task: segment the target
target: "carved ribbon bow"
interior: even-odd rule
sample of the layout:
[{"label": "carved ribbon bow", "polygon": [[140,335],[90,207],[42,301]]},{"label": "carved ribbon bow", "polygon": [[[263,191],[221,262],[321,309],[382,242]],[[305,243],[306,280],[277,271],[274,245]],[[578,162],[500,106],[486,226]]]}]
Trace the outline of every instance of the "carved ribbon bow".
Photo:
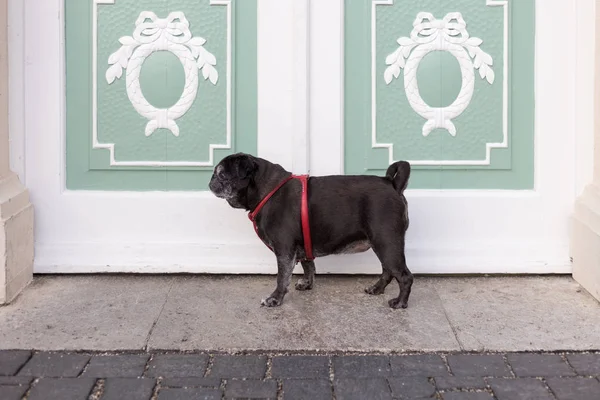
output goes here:
[{"label": "carved ribbon bow", "polygon": [[157,40],[162,36],[171,42],[182,44],[188,42],[191,38],[191,33],[189,29],[189,23],[182,12],[172,12],[165,18],[158,18],[155,13],[148,11],[142,11],[136,21],[136,27],[133,36],[139,43],[151,43]]},{"label": "carved ribbon bow", "polygon": [[420,12],[413,23],[413,29],[411,32],[411,39],[415,42],[422,44],[429,43],[437,39],[439,35],[443,35],[445,40],[451,43],[462,43],[468,39],[469,35],[466,29],[466,24],[460,12],[456,12],[448,13],[443,19],[439,20],[434,17],[431,13],[425,12]]}]

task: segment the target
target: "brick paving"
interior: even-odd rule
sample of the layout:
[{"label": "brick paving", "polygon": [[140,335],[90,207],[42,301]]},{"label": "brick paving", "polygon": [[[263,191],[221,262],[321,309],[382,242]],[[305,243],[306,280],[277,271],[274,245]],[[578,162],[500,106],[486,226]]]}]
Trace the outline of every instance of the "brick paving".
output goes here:
[{"label": "brick paving", "polygon": [[102,354],[19,351],[0,351],[0,400],[110,400],[114,399],[143,400],[231,399],[242,398],[265,399],[353,400],[404,399],[473,400],[519,400],[523,399],[552,400],[600,400],[600,353],[427,354],[403,355],[353,354],[258,354],[237,355],[194,353],[142,353]]}]

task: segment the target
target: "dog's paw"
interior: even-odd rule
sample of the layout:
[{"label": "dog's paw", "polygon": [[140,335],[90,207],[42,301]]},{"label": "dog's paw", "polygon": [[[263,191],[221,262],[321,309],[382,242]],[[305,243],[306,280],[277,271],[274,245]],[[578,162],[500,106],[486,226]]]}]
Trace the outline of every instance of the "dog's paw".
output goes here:
[{"label": "dog's paw", "polygon": [[394,309],[398,309],[402,308],[403,309],[407,308],[407,302],[403,302],[398,298],[394,298],[390,300],[389,299],[388,303],[390,307]]},{"label": "dog's paw", "polygon": [[302,291],[311,290],[313,287],[312,283],[311,283],[307,280],[301,278],[298,281],[295,285],[295,289],[299,291]]},{"label": "dog's paw", "polygon": [[282,301],[273,297],[269,297],[266,299],[262,299],[261,301],[261,305],[267,307],[276,307],[281,305],[282,303]]},{"label": "dog's paw", "polygon": [[369,294],[370,295],[380,295],[384,293],[385,292],[385,288],[382,288],[376,285],[374,285],[364,289],[365,293]]}]

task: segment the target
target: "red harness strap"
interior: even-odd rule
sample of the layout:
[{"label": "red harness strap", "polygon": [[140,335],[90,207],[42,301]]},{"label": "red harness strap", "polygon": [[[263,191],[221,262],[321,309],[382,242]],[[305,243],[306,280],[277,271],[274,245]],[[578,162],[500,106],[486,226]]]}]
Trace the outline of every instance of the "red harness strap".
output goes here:
[{"label": "red harness strap", "polygon": [[[296,179],[300,181],[302,185],[301,204],[301,219],[305,253],[306,256],[304,260],[298,260],[301,261],[310,261],[314,260],[312,249],[312,244],[310,232],[308,206],[308,189],[307,185],[308,181],[308,175],[290,175],[285,179],[269,193],[264,197],[253,211],[248,214],[249,219],[253,222],[254,229],[256,233],[260,238],[256,221],[256,216],[272,196],[285,184],[292,179]],[[263,241],[267,247],[273,251],[271,247]]]}]

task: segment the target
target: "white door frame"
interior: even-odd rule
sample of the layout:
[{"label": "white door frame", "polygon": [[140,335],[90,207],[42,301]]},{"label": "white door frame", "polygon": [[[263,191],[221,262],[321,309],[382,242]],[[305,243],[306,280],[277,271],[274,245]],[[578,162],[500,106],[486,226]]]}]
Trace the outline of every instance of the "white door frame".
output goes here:
[{"label": "white door frame", "polygon": [[[35,272],[146,272],[275,273],[274,256],[256,237],[246,215],[206,192],[97,192],[65,190],[64,175],[65,101],[63,0],[10,0],[10,106],[11,166],[30,190],[36,214],[36,249]],[[570,272],[567,221],[575,199],[592,168],[592,82],[595,72],[584,63],[593,60],[594,36],[593,0],[536,0],[536,46],[535,189],[531,191],[409,191],[411,223],[407,253],[410,268],[416,273],[473,272],[514,272],[539,273]],[[258,0],[258,71],[259,121],[258,154],[298,173],[309,171],[314,175],[341,173],[343,161],[343,0],[320,1],[300,0]],[[318,272],[355,273],[376,273],[381,270],[371,252],[361,255],[330,257],[318,261]],[[476,220],[464,221],[465,209]],[[562,29],[556,29],[556,21],[563,21]]]}]

